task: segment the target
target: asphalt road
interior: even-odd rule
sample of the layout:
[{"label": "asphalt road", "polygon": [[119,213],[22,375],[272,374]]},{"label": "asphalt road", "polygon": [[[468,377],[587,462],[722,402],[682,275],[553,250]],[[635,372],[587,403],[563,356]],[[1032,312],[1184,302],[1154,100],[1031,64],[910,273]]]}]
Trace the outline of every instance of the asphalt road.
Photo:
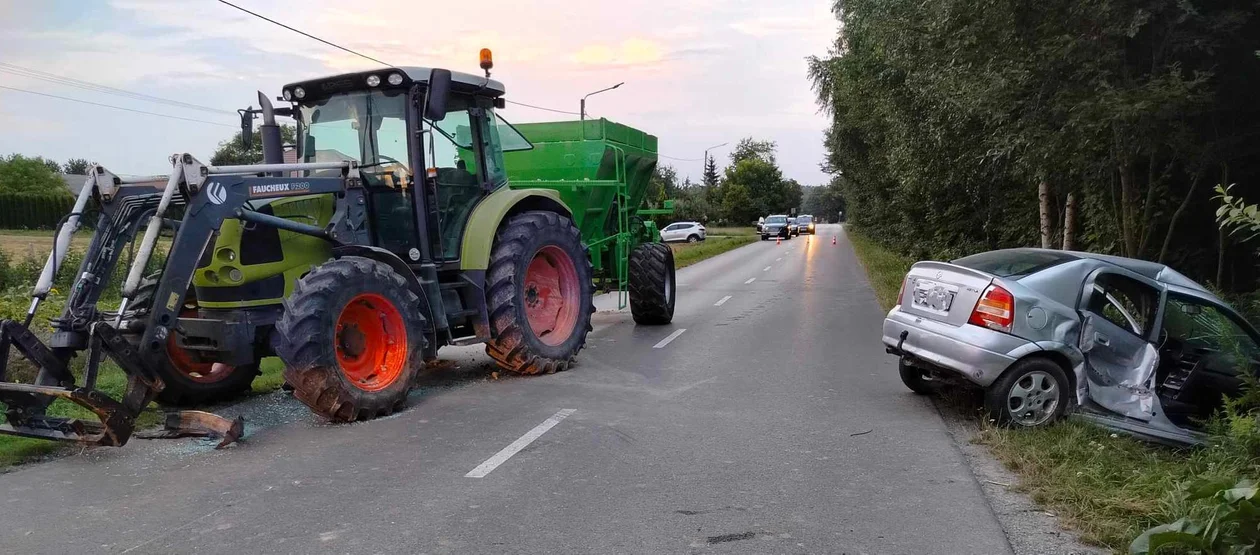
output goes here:
[{"label": "asphalt road", "polygon": [[119,449],[99,449],[0,475],[0,546],[8,553],[483,553],[1010,553],[1010,546],[966,462],[930,403],[905,391],[879,341],[881,312],[840,226],[821,226],[816,237],[756,243],[679,271],[679,302],[672,326],[635,327],[627,311],[602,311],[577,367],[566,373],[529,378],[495,377],[486,358],[470,348],[442,353],[454,363],[429,373],[406,411],[389,418],[342,427],[320,423],[280,392],[233,408],[250,418],[246,443],[218,452],[198,440],[140,441]]}]

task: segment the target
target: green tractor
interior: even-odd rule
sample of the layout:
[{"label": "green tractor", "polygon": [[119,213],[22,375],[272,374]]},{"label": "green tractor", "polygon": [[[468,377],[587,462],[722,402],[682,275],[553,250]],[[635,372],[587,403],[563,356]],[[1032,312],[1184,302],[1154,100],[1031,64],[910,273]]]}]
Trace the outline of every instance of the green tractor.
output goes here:
[{"label": "green tractor", "polygon": [[[597,290],[615,291],[640,325],[671,322],[676,291],[673,256],[646,215],[664,212],[639,209],[656,161],[656,137],[603,119],[513,126],[494,113],[504,106],[504,85],[489,78],[490,61],[483,59],[484,76],[417,67],[389,68],[293,83],[283,88],[284,107],[275,108],[260,92],[260,109],[242,111],[243,137],[253,138],[253,117],[260,114],[264,164],[236,166],[207,166],[186,153],[172,156],[172,174],[160,178],[121,178],[97,165],[58,235],[24,322],[0,321],[0,400],[6,411],[0,433],[118,446],[130,437],[135,416],[152,400],[174,405],[220,400],[250,387],[262,357],[278,355],[292,393],[315,412],[333,421],[356,421],[389,414],[401,406],[420,369],[445,345],[485,344],[486,352],[505,370],[525,375],[567,370],[585,343]],[[37,307],[49,291],[81,217],[93,201],[99,209],[94,235],[51,337],[46,343],[29,330]],[[100,362],[107,355],[130,376],[124,398],[112,399],[94,387]],[[116,311],[97,306],[127,245],[137,246]],[[35,384],[14,383],[5,377],[11,346],[41,370]],[[46,407],[59,397],[84,406],[99,416],[99,422],[49,416]],[[287,162],[276,117],[295,118],[298,138]],[[173,235],[162,270],[146,276],[145,269],[162,234]],[[86,350],[81,379],[72,372],[72,359]]]}]

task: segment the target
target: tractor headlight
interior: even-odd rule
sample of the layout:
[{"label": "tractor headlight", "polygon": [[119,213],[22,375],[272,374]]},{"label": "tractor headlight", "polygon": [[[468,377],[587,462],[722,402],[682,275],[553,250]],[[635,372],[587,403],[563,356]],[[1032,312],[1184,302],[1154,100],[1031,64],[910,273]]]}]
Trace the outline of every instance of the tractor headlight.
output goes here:
[{"label": "tractor headlight", "polygon": [[388,76],[388,84],[395,86],[400,85],[403,81],[403,76],[398,73],[394,73]]},{"label": "tractor headlight", "polygon": [[296,87],[293,92],[293,94],[298,100],[305,98],[307,92],[301,87]]},{"label": "tractor headlight", "polygon": [[290,101],[292,100],[292,91],[288,89],[284,90],[282,95],[285,101]]},{"label": "tractor headlight", "polygon": [[377,87],[380,83],[380,77],[377,75],[371,75],[366,78],[366,84],[370,87]]}]

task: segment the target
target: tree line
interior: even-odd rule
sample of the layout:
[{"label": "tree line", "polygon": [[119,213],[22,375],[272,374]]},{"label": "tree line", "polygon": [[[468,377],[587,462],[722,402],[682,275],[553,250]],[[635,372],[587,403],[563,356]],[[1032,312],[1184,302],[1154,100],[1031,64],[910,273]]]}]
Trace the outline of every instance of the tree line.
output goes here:
[{"label": "tree line", "polygon": [[661,218],[661,223],[672,221],[696,221],[710,225],[750,226],[760,217],[772,214],[813,213],[835,221],[843,207],[837,186],[813,187],[803,186],[795,180],[784,177],[776,156],[777,145],[772,141],[744,138],[737,143],[730,156],[729,162],[719,174],[715,159],[707,159],[701,183],[694,183],[687,178],[680,182],[675,169],[667,165],[659,164],[652,178],[647,195],[648,203],[655,207],[668,198],[675,201],[674,214]]},{"label": "tree line", "polygon": [[926,3],[909,0],[839,0],[833,5],[841,29],[828,55],[810,59],[810,73],[820,105],[830,115],[826,164],[847,204],[849,221],[900,252],[919,258],[948,258],[996,248],[1024,246],[1089,250],[1163,262],[1226,289],[1254,289],[1258,276],[1251,247],[1215,226],[1214,186],[1238,184],[1232,191],[1241,197],[1253,196],[1260,166],[1260,107],[1252,96],[1260,78],[1260,27],[1253,2],[1222,0],[1130,0],[1122,3],[1081,0],[940,0]]}]

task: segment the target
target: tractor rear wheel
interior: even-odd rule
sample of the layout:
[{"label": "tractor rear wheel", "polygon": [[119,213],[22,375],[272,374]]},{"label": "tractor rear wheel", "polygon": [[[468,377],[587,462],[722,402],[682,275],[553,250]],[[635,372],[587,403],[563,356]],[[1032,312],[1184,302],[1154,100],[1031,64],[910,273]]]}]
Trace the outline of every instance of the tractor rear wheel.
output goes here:
[{"label": "tractor rear wheel", "polygon": [[292,295],[284,301],[284,313],[276,325],[276,351],[285,365],[284,375],[295,396],[319,415],[337,422],[365,420],[392,413],[402,405],[423,361],[425,319],[421,303],[402,277],[385,264],[363,257],[345,257],[324,263],[299,280]]},{"label": "tractor rear wheel", "polygon": [[629,273],[628,286],[631,312],[635,323],[647,325],[663,325],[671,322],[675,307],[676,287],[674,258],[672,248],[662,243],[646,243],[638,246],[631,253],[629,261]]},{"label": "tractor rear wheel", "polygon": [[487,274],[487,302],[490,318],[492,338],[486,347],[486,353],[507,371],[530,375],[567,370],[584,345],[594,310],[592,271],[586,247],[582,244],[579,231],[568,218],[552,212],[528,211],[511,217],[499,230],[496,236]]},{"label": "tractor rear wheel", "polygon": [[[248,390],[259,373],[259,362],[236,366],[216,362],[200,360],[195,354],[178,345],[176,333],[171,333],[167,341],[168,363],[160,365],[155,370],[166,386],[156,397],[157,403],[167,406],[190,406],[229,400]],[[144,279],[137,289],[131,305],[139,311],[147,311],[151,307],[158,283],[156,275]],[[196,298],[190,290],[180,317],[197,317]]]}]

